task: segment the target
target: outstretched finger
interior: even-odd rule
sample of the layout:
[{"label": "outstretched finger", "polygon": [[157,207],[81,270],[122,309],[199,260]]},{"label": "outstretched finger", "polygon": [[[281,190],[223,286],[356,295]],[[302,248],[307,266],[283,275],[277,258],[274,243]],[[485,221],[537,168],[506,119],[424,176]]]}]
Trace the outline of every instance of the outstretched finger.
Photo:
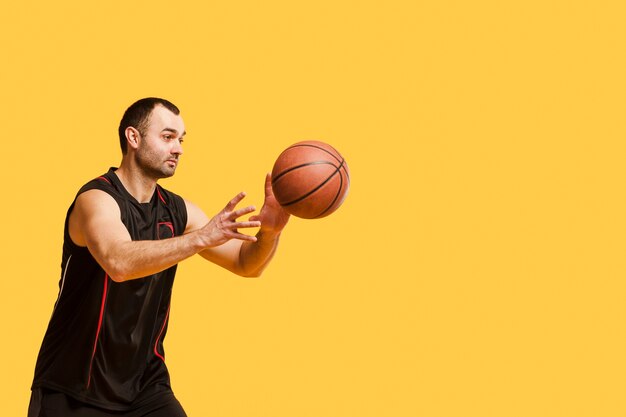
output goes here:
[{"label": "outstretched finger", "polygon": [[233,210],[238,203],[246,196],[246,193],[242,191],[238,194],[232,199],[229,202],[225,207],[226,212],[227,211],[233,211]]},{"label": "outstretched finger", "polygon": [[236,210],[229,213],[228,217],[230,220],[234,220],[244,215],[252,212],[256,210],[257,209],[253,206],[247,206],[247,207]]},{"label": "outstretched finger", "polygon": [[267,173],[266,175],[265,182],[265,194],[268,195],[273,195],[272,183],[271,178],[271,173]]},{"label": "outstretched finger", "polygon": [[230,237],[231,239],[235,239],[253,242],[256,242],[257,240],[256,236],[247,235],[242,233],[232,233]]},{"label": "outstretched finger", "polygon": [[260,221],[246,221],[244,222],[236,222],[232,224],[232,225],[234,229],[245,228],[253,228],[262,226]]}]

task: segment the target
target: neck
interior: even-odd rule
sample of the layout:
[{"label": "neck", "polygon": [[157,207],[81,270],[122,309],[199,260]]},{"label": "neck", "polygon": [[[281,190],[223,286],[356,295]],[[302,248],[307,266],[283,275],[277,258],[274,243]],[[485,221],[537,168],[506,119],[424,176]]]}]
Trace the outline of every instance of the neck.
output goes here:
[{"label": "neck", "polygon": [[124,157],[120,166],[115,172],[126,190],[140,203],[144,203],[149,202],[156,188],[157,180],[149,177],[137,167],[130,164]]}]

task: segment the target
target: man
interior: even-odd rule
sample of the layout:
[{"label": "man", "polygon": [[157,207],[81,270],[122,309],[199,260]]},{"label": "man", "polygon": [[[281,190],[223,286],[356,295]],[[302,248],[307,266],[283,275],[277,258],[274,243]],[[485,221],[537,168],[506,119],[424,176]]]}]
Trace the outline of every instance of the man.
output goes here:
[{"label": "man", "polygon": [[[194,204],[159,186],[156,181],[173,175],[183,152],[182,144],[186,131],[178,108],[167,100],[147,97],[131,105],[124,114],[118,131],[123,155],[121,165],[82,186],[68,212],[65,223],[62,267],[59,295],[37,360],[28,417],[112,416],[177,417],[186,415],[172,392],[164,357],[163,344],[168,322],[171,291],[177,263],[196,254],[241,276],[257,278],[271,260],[289,216],[274,199],[268,174],[265,183],[265,201],[259,213],[245,222],[238,219],[254,211],[252,206],[235,209],[246,194],[239,193],[211,220]],[[238,229],[261,227],[255,237],[243,234]]]}]

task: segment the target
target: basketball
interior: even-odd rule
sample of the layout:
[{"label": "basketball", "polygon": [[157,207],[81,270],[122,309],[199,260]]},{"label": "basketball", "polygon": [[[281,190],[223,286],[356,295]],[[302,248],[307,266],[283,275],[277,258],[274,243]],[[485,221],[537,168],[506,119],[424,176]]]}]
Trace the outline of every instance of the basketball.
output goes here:
[{"label": "basketball", "polygon": [[316,141],[303,141],[291,145],[281,153],[274,164],[271,176],[273,192],[277,200],[286,211],[295,216],[306,219],[322,218],[329,215],[339,208],[347,195],[350,183],[349,172],[347,163],[337,150],[324,142]]}]

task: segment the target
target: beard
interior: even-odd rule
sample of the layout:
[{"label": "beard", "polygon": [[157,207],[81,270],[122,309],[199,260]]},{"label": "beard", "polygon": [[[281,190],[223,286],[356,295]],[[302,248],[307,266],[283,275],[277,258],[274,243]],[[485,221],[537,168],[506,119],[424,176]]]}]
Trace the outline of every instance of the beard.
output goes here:
[{"label": "beard", "polygon": [[[151,152],[145,147],[140,147],[137,152],[135,160],[137,165],[146,176],[156,179],[167,178],[173,176],[176,170],[177,164],[173,167],[167,163],[167,159],[174,159],[171,155],[165,159],[162,157]],[[175,158],[178,162],[178,157]]]}]

